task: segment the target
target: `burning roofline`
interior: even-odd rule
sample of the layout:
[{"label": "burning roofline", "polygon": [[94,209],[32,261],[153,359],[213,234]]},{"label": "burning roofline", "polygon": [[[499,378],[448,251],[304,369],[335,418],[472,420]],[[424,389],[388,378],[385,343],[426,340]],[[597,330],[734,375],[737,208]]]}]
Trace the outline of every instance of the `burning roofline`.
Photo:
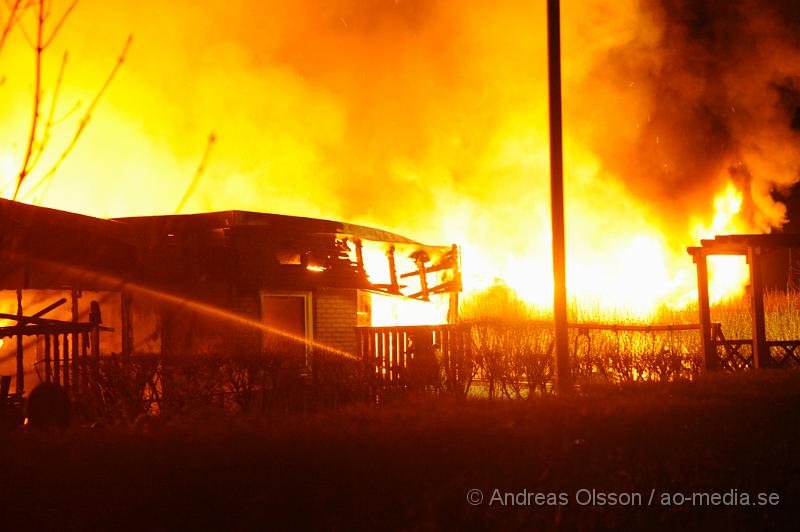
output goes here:
[{"label": "burning roofline", "polygon": [[289,227],[294,231],[345,236],[376,242],[381,242],[441,250],[449,249],[450,245],[434,245],[424,244],[401,235],[383,229],[334,220],[239,210],[228,210],[203,213],[127,217],[110,218],[110,220],[157,233],[169,233],[183,231],[220,229],[241,226],[259,226],[278,230]]},{"label": "burning roofline", "polygon": [[[207,213],[129,217],[105,219],[3,199],[0,203],[0,220],[5,230],[0,242],[0,252],[5,258],[3,272],[6,288],[60,285],[73,281],[87,284],[86,275],[68,281],[57,268],[44,277],[37,277],[38,282],[28,282],[33,260],[39,258],[48,263],[77,265],[87,272],[95,271],[139,279],[161,278],[162,258],[155,258],[160,252],[168,255],[181,238],[192,239],[201,234],[234,231],[247,238],[257,235],[272,235],[279,241],[288,237],[311,246],[307,249],[292,249],[300,254],[299,269],[313,271],[314,263],[303,264],[303,258],[313,258],[315,252],[325,261],[343,260],[344,267],[326,268],[324,263],[318,266],[328,273],[313,284],[331,283],[330,286],[347,286],[385,294],[427,301],[430,295],[461,290],[458,246],[429,246],[381,229],[330,220],[233,210]],[[362,241],[386,246],[380,252],[385,258],[390,280],[380,285],[366,279]],[[452,278],[429,285],[427,275],[444,270],[452,270]],[[297,267],[287,266],[284,273],[293,282],[299,282]],[[419,289],[413,289],[404,279],[419,278]],[[401,268],[395,262],[396,256],[413,262]],[[345,257],[344,247],[350,249],[355,256]],[[401,292],[410,288],[413,294]]]}]

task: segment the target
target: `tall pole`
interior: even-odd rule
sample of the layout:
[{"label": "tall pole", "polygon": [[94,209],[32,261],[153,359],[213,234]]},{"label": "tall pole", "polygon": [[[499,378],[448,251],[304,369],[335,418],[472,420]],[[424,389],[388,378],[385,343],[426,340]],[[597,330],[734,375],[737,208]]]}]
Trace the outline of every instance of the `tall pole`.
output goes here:
[{"label": "tall pole", "polygon": [[554,292],[554,303],[553,307],[556,387],[559,394],[568,393],[571,388],[571,377],[568,347],[565,245],[563,171],[562,126],[561,77],[560,22],[560,0],[548,0],[547,7],[548,31],[549,114],[552,241]]}]

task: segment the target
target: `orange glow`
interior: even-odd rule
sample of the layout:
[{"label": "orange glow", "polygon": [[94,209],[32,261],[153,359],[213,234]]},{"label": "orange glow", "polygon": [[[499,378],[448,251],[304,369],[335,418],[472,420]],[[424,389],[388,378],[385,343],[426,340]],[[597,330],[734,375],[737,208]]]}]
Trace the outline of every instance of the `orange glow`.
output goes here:
[{"label": "orange glow", "polygon": [[[696,222],[693,231],[694,238],[696,242],[702,239],[710,239],[719,234],[745,233],[747,229],[738,218],[742,208],[743,202],[742,193],[729,181],[724,190],[715,197],[714,204],[715,209],[713,218],[710,225],[705,225],[701,222]],[[745,258],[741,256],[711,256],[709,260],[709,298],[712,303],[731,297],[742,291],[744,285],[749,278],[749,273]]]},{"label": "orange glow", "polygon": [[[71,53],[49,142],[20,195],[21,201],[103,217],[173,213],[191,184],[210,131],[218,139],[183,213],[237,209],[336,219],[383,228],[428,243],[460,246],[465,298],[502,280],[530,303],[546,309],[552,302],[546,74],[545,3],[523,1],[421,2],[231,0],[109,2],[82,0],[44,57],[43,113],[49,111],[62,52]],[[670,52],[661,48],[671,25],[642,2],[588,0],[563,7],[565,168],[568,297],[582,306],[649,315],[663,305],[678,307],[695,300],[695,267],[684,249],[716,234],[767,231],[782,224],[784,211],[771,197],[772,183],[790,184],[797,174],[792,148],[769,125],[781,122],[762,108],[763,71],[779,70],[788,53],[775,38],[766,42],[775,53],[764,54],[755,65],[743,59],[742,91],[751,90],[730,116],[764,118],[756,126],[736,121],[728,131],[737,150],[708,154],[690,143],[685,123],[669,118],[686,110],[662,96],[652,77],[670,71],[678,97],[701,97],[706,81],[670,68]],[[22,31],[14,29],[0,57],[0,193],[10,198],[21,163],[31,116],[33,55]],[[375,295],[372,299],[373,324],[428,323],[445,319],[448,301],[439,295],[431,305]],[[98,106],[78,145],[53,178],[41,183],[42,175],[56,162],[131,32],[136,38],[122,68]],[[748,278],[743,259],[723,257],[710,260],[710,289],[713,302],[738,293]],[[385,245],[369,244],[362,252],[372,282],[390,284]],[[398,273],[416,269],[406,249],[396,254]],[[765,160],[765,153],[780,153],[782,165]],[[22,21],[31,36],[31,13]],[[54,1],[58,13],[70,3]]]}]

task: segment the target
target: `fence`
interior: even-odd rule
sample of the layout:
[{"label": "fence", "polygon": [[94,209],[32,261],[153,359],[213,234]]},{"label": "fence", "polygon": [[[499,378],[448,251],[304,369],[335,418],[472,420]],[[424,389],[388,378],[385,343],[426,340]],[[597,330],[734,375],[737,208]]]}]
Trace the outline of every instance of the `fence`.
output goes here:
[{"label": "fence", "polygon": [[[712,343],[721,368],[732,371],[754,369],[752,339],[726,339],[720,324],[714,323],[712,327]],[[766,341],[769,351],[771,367],[783,369],[800,368],[800,353],[798,349],[800,345],[800,340]]]},{"label": "fence", "polygon": [[[550,322],[531,322],[515,323],[488,322],[429,326],[371,327],[359,328],[360,349],[369,382],[374,391],[423,387],[431,383],[429,366],[436,362],[441,373],[438,384],[449,391],[465,394],[473,382],[487,386],[490,397],[493,393],[525,395],[537,389],[548,391],[552,384],[552,331]],[[599,379],[615,382],[642,380],[663,381],[694,377],[702,368],[699,324],[663,325],[621,325],[583,323],[569,325],[573,373],[584,380]],[[752,339],[725,339],[720,323],[714,323],[712,345],[723,369],[734,371],[752,369]],[[768,341],[773,367],[800,367],[800,341]]]}]

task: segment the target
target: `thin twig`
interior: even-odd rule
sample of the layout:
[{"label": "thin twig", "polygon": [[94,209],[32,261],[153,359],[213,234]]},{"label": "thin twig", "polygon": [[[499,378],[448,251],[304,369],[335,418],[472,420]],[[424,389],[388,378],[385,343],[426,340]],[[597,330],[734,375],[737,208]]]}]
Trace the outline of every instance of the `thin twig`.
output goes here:
[{"label": "thin twig", "polygon": [[35,168],[46,147],[49,142],[51,133],[54,123],[54,117],[58,99],[68,58],[68,51],[65,51],[63,55],[62,60],[50,104],[50,109],[44,127],[41,140],[38,144],[36,153],[30,165],[31,168]]},{"label": "thin twig", "polygon": [[[35,49],[35,44],[33,40],[29,34],[24,24],[21,23],[22,13],[19,14],[18,20],[19,22],[18,27],[25,40],[31,48],[31,49]],[[32,4],[28,3],[24,9],[28,9]]]},{"label": "thin twig", "polygon": [[58,118],[53,121],[54,126],[59,124],[63,122],[79,109],[82,104],[82,100],[77,100],[74,104],[68,111]]},{"label": "thin twig", "polygon": [[21,14],[24,9],[20,10],[22,0],[15,0],[14,4],[10,6],[10,11],[8,19],[0,35],[0,51],[2,51],[3,47],[8,36],[11,30],[18,19],[18,12]]},{"label": "thin twig", "polygon": [[125,60],[128,51],[133,39],[133,35],[129,35],[116,63],[112,69],[104,83],[88,107],[84,115],[81,119],[75,133],[70,142],[62,153],[57,161],[48,172],[44,174],[40,180],[41,183],[53,176],[63,162],[74,148],[91,119],[94,110],[115,77]]},{"label": "thin twig", "polygon": [[213,146],[216,141],[216,135],[212,132],[209,136],[204,153],[192,180],[186,190],[176,209],[174,214],[179,214],[189,199],[193,194],[204,172]]},{"label": "thin twig", "polygon": [[39,0],[37,18],[37,41],[35,57],[35,81],[33,114],[27,146],[21,169],[18,175],[15,190],[12,199],[16,200],[20,189],[30,170],[29,166],[37,133],[40,112],[42,56],[43,49],[42,45],[43,29],[44,19],[43,21],[44,0]]},{"label": "thin twig", "polygon": [[70,6],[66,9],[62,16],[56,24],[50,36],[46,39],[44,45],[46,49],[49,46],[55,38],[59,32],[66,20],[78,4],[79,0],[74,0]]}]

